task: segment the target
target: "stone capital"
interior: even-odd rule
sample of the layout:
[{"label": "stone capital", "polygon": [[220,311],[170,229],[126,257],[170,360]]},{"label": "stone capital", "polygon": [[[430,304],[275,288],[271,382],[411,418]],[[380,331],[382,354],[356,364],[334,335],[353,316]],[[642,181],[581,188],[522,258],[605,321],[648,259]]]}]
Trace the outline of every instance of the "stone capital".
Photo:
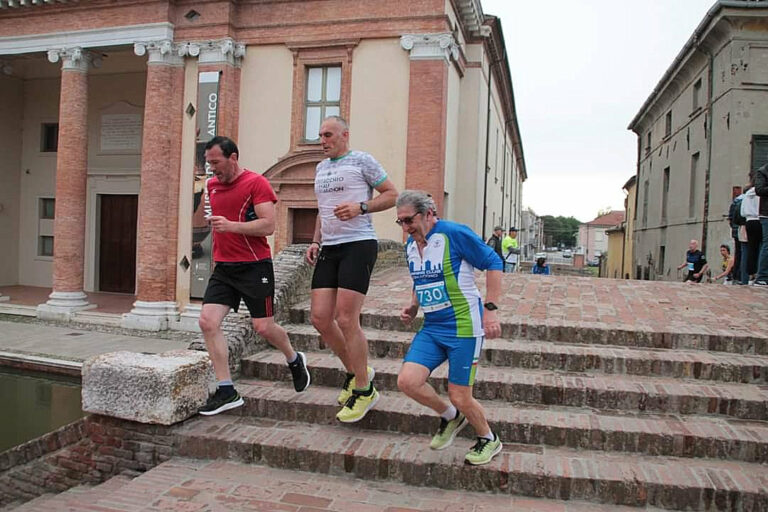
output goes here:
[{"label": "stone capital", "polygon": [[226,63],[235,66],[239,65],[246,52],[246,45],[243,43],[239,43],[230,38],[225,39],[206,41],[186,43],[190,55],[194,56],[199,55],[199,64],[215,64]]},{"label": "stone capital", "polygon": [[101,64],[101,55],[85,50],[80,47],[71,47],[69,48],[60,48],[48,50],[47,55],[49,62],[54,63],[62,60],[62,70],[70,70],[83,72],[87,72],[89,64],[99,68]]},{"label": "stone capital", "polygon": [[436,34],[408,34],[401,36],[400,43],[403,49],[409,51],[411,60],[433,60],[446,59],[447,61],[458,59],[459,53],[459,48],[452,34],[448,33],[438,33]]},{"label": "stone capital", "polygon": [[143,56],[148,53],[148,64],[158,64],[172,66],[183,66],[183,55],[179,50],[180,45],[175,43],[169,39],[146,42],[138,42],[134,43],[134,53],[139,56]]}]

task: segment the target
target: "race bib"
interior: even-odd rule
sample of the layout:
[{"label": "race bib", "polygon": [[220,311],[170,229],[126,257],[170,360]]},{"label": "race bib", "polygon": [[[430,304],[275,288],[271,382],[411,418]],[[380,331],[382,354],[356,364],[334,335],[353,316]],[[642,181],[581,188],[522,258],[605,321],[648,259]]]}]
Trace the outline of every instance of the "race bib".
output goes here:
[{"label": "race bib", "polygon": [[418,301],[425,313],[437,311],[450,307],[450,302],[444,281],[418,285],[415,288]]},{"label": "race bib", "polygon": [[694,271],[694,263],[690,262],[689,262],[687,266],[688,271]]}]

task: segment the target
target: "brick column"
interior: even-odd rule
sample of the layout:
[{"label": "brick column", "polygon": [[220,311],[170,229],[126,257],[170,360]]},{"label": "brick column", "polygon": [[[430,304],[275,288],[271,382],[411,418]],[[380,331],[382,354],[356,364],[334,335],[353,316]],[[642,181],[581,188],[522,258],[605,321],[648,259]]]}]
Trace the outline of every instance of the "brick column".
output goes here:
[{"label": "brick column", "polygon": [[135,53],[139,56],[149,53],[143,126],[137,242],[137,299],[131,312],[123,315],[122,327],[156,331],[168,329],[170,322],[178,319],[175,289],[176,285],[179,185],[180,173],[184,75],[183,70],[184,59],[179,56],[178,48],[170,41],[135,44]]},{"label": "brick column", "polygon": [[424,190],[432,195],[438,207],[438,212],[442,214],[445,174],[446,128],[448,85],[448,66],[457,49],[452,34],[421,34],[401,36],[401,47],[410,52],[410,77],[407,151],[406,156],[406,188]]},{"label": "brick column", "polygon": [[37,316],[44,319],[69,320],[74,312],[84,309],[93,308],[83,290],[86,210],[87,152],[88,65],[92,58],[91,54],[79,48],[48,51],[49,62],[62,61],[59,113],[59,140],[56,173],[54,236],[53,287],[48,302],[37,307]]}]

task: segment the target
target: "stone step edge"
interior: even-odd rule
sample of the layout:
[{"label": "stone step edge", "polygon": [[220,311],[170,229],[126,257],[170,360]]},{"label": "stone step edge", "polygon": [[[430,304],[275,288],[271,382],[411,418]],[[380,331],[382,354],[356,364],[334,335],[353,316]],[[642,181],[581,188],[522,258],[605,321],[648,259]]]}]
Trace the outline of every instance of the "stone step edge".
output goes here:
[{"label": "stone step edge", "polygon": [[[295,499],[313,497],[313,491],[298,483],[311,479],[314,484],[322,485],[321,500],[332,501],[328,507],[334,510],[366,510],[374,504],[374,510],[384,510],[384,504],[365,494],[359,497],[338,496],[333,493],[335,489],[354,486],[359,482],[347,475],[331,475],[276,468],[256,463],[248,464],[232,461],[210,460],[173,457],[135,479],[133,483],[118,490],[115,494],[117,500],[143,496],[148,504],[172,496],[177,499],[176,507],[183,508],[190,495],[217,492],[222,488],[245,487],[241,494],[234,490],[235,499],[231,501],[221,501],[229,511],[241,503],[249,510],[293,505],[295,510]],[[526,511],[557,510],[561,512],[637,512],[637,507],[612,506],[573,500],[569,502],[509,496],[508,509],[518,511],[520,506]],[[262,487],[296,481],[296,487],[286,486],[286,493],[293,497],[287,505],[284,501],[273,503],[274,498],[254,496],[249,492],[252,486]],[[487,494],[469,494],[463,491],[454,491],[446,498],[483,504],[489,501]],[[398,488],[394,489],[398,496],[424,497],[425,487],[398,483]],[[383,485],[368,485],[366,489],[379,493],[392,492],[392,482],[387,482]],[[410,505],[409,511],[425,510],[424,503]],[[170,509],[175,503],[164,502],[157,505]],[[311,507],[298,509],[308,512],[319,510]],[[164,482],[167,489],[157,485],[157,480]],[[389,503],[391,511],[401,510]],[[646,508],[648,512],[662,510],[655,508]],[[435,493],[425,498],[432,502]],[[108,506],[106,502],[99,501],[95,504]],[[440,489],[441,499],[446,491]],[[185,476],[179,477],[180,471],[184,472]],[[430,506],[428,510],[436,510]]]},{"label": "stone step edge", "polygon": [[634,506],[651,505],[674,510],[713,509],[765,510],[768,505],[768,479],[763,466],[756,464],[691,459],[679,460],[667,457],[610,457],[594,452],[557,449],[531,453],[531,447],[510,445],[488,465],[471,467],[464,464],[463,459],[471,443],[461,439],[445,450],[433,451],[428,448],[429,437],[365,431],[346,426],[324,426],[255,420],[257,424],[250,424],[242,418],[219,416],[190,422],[177,435],[178,455],[197,458],[227,458],[249,463],[260,462],[273,467],[337,474],[348,473],[364,479],[388,479],[421,486],[507,493],[553,499],[573,499]]},{"label": "stone step edge", "polygon": [[[23,504],[17,508],[10,509],[16,512],[31,512],[43,510],[48,510],[71,506],[75,502],[81,502],[85,499],[91,500],[95,498],[96,501],[100,500],[106,492],[111,494],[133,482],[133,478],[122,474],[118,474],[110,478],[99,484],[84,484],[76,486],[56,494],[49,493],[37,497]],[[41,508],[44,503],[46,506]]]},{"label": "stone step edge", "polygon": [[[533,324],[527,321],[506,322],[502,319],[502,337],[510,338],[533,339],[595,345],[640,346],[655,348],[701,350],[768,355],[768,337],[705,332],[695,333],[683,333],[676,331],[653,331],[641,328],[620,328],[598,324],[583,325],[571,324],[558,325],[543,323]],[[363,312],[361,316],[361,325],[365,328],[386,329],[399,332],[413,332],[403,325],[395,314],[387,315]],[[294,306],[288,316],[290,323],[310,325],[308,307]]]},{"label": "stone step edge", "polygon": [[[676,350],[606,345],[597,346],[554,341],[519,339],[485,339],[481,360],[496,366],[511,366],[507,364],[493,362],[505,358],[494,355],[498,353],[528,354],[540,357],[543,363],[549,362],[549,369],[560,369],[568,363],[561,358],[587,358],[604,362],[596,368],[592,367],[582,370],[564,370],[635,375],[652,375],[663,376],[660,368],[656,368],[656,373],[640,373],[636,371],[605,371],[620,368],[631,370],[638,365],[675,366],[675,370],[682,377],[704,380],[750,383],[766,381],[768,374],[768,357],[725,352],[713,352],[685,349]],[[399,349],[386,351],[385,358],[402,358],[415,333],[396,333],[365,328],[365,332],[369,345],[369,355],[382,355],[381,344],[391,344]],[[331,350],[320,344],[320,334],[311,326],[289,324],[283,325],[296,349]],[[735,372],[739,373],[739,379],[726,380]],[[536,366],[519,366],[515,367],[532,368]],[[559,364],[560,368],[553,368],[554,363]],[[704,360],[696,361],[696,356]],[[695,377],[697,373],[704,377]]]},{"label": "stone step edge", "polygon": [[[708,417],[688,417],[682,422],[678,415],[664,414],[643,418],[627,415],[605,414],[583,408],[565,407],[558,411],[479,400],[485,411],[489,424],[503,439],[520,444],[558,446],[610,452],[638,453],[689,458],[710,458],[762,463],[768,462],[768,422],[740,422],[733,424]],[[337,423],[335,416],[340,407],[335,401],[340,389],[313,385],[306,392],[295,393],[292,384],[254,379],[241,379],[236,383],[246,407],[234,410],[235,415],[263,417],[281,421],[299,421],[332,425]],[[358,425],[364,429],[427,435],[434,433],[440,421],[433,411],[417,403],[398,391],[382,392],[378,403]],[[469,425],[459,435],[470,439],[474,434]]]},{"label": "stone step edge", "polygon": [[[763,419],[768,416],[768,396],[763,396],[762,386],[736,383],[704,384],[691,380],[604,374],[577,374],[547,370],[515,369],[483,366],[479,372],[474,387],[475,398],[492,399],[508,402],[540,403],[546,405],[573,405],[611,410],[672,411],[684,414],[717,414],[745,419]],[[241,372],[244,377],[258,377],[267,380],[285,380],[288,370],[281,353],[265,350],[241,360]],[[308,366],[316,381],[330,385],[341,385],[343,378],[342,365],[333,355],[307,352]],[[376,381],[382,389],[396,389],[400,361],[369,358],[368,364],[377,371]],[[447,388],[447,366],[444,364],[433,372],[430,382],[439,389]],[[269,376],[257,373],[266,371]]]}]

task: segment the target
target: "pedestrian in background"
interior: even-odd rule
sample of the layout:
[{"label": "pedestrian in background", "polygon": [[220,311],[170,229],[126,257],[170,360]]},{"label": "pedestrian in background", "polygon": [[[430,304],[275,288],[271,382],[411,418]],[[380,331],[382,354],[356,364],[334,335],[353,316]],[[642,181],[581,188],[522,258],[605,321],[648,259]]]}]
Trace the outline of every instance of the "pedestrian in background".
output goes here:
[{"label": "pedestrian in background", "polygon": [[726,244],[722,244],[720,247],[720,252],[722,259],[721,268],[722,272],[713,278],[713,282],[725,277],[726,279],[724,284],[731,284],[734,280],[732,279],[731,272],[734,266],[735,257],[731,253],[730,247]]},{"label": "pedestrian in background", "polygon": [[532,274],[545,275],[551,275],[550,267],[546,263],[546,257],[541,257],[537,258],[536,262],[532,268]]},{"label": "pedestrian in background", "polygon": [[510,227],[508,233],[502,241],[502,252],[504,256],[504,273],[514,273],[517,265],[520,252],[517,237],[518,230],[514,227]]},{"label": "pedestrian in background", "polygon": [[761,247],[759,257],[757,274],[755,280],[754,285],[759,286],[768,286],[768,164],[765,164],[756,170],[754,180],[756,193],[759,198],[759,220],[761,227]]},{"label": "pedestrian in background", "polygon": [[494,231],[490,238],[486,242],[488,246],[490,246],[503,262],[504,259],[502,249],[502,238],[503,230],[502,226],[498,225],[494,227]]},{"label": "pedestrian in background", "polygon": [[689,249],[686,253],[686,260],[676,268],[680,270],[687,267],[687,274],[683,281],[684,282],[691,282],[700,283],[704,274],[709,267],[705,256],[698,248],[698,241],[694,239],[689,242]]},{"label": "pedestrian in background", "polygon": [[747,254],[746,263],[746,280],[742,274],[742,283],[746,284],[754,281],[758,272],[758,264],[763,235],[759,215],[760,198],[755,194],[754,179],[754,173],[750,173],[750,182],[742,200],[740,210],[741,216],[745,221],[745,230],[747,242],[746,247]]}]

